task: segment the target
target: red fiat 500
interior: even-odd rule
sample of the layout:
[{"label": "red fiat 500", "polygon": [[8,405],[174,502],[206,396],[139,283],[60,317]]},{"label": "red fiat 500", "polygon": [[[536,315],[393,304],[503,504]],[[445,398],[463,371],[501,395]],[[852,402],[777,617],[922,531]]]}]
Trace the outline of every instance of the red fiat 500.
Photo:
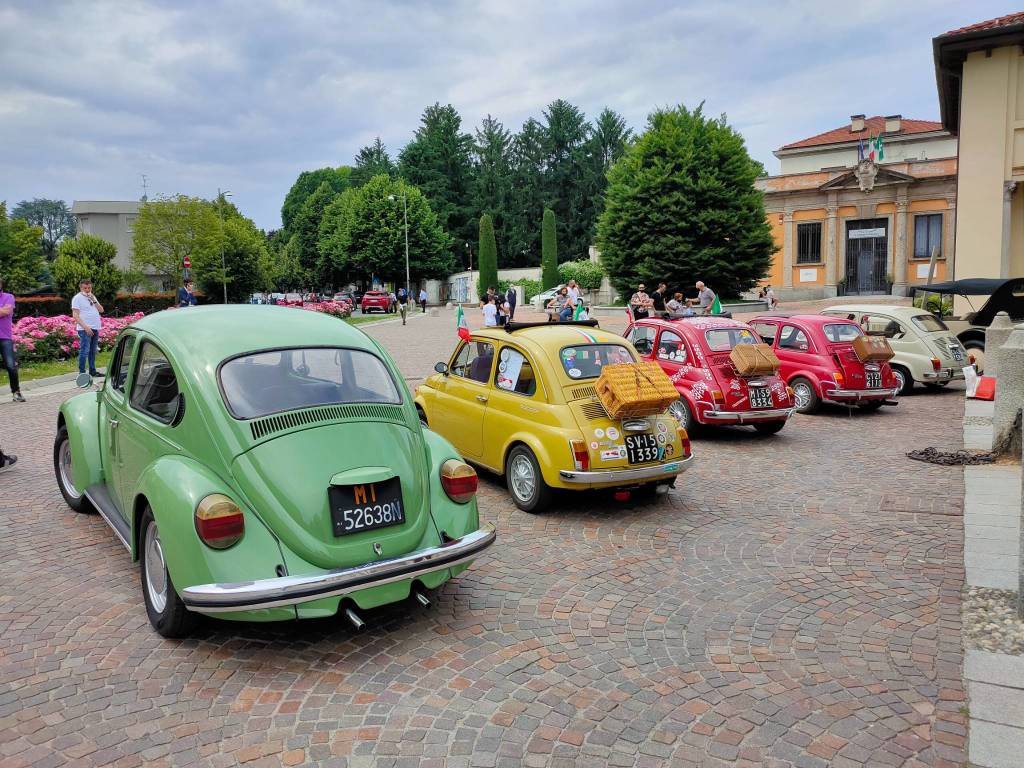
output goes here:
[{"label": "red fiat 500", "polygon": [[781,363],[780,374],[793,391],[798,413],[812,413],[824,402],[858,406],[867,410],[874,410],[885,404],[895,404],[891,399],[898,393],[897,382],[888,363],[862,362],[853,350],[853,340],[864,332],[856,323],[834,317],[819,315],[767,316],[756,317],[750,324],[763,341],[772,346]]},{"label": "red fiat 500", "polygon": [[643,358],[656,361],[671,378],[680,396],[670,409],[688,431],[696,424],[751,424],[759,433],[772,434],[781,430],[793,411],[793,401],[782,379],[776,375],[739,376],[730,359],[731,350],[738,344],[752,344],[760,341],[748,325],[731,319],[708,317],[696,317],[674,320],[647,319],[636,321],[624,333]]}]

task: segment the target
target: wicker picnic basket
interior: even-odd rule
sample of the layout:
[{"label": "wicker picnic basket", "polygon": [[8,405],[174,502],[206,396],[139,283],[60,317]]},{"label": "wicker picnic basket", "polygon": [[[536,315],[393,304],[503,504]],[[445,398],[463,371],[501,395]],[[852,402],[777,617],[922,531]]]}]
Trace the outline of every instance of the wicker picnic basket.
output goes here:
[{"label": "wicker picnic basket", "polygon": [[597,394],[609,416],[614,419],[662,414],[679,396],[671,380],[656,362],[645,361],[636,363],[606,365],[596,383]]},{"label": "wicker picnic basket", "polygon": [[776,373],[780,367],[780,361],[768,344],[760,343],[756,344],[741,344],[734,347],[730,354],[730,359],[737,372],[741,376],[771,375]]},{"label": "wicker picnic basket", "polygon": [[854,351],[861,362],[883,362],[892,359],[894,353],[886,337],[877,336],[861,335],[854,338],[853,345]]}]

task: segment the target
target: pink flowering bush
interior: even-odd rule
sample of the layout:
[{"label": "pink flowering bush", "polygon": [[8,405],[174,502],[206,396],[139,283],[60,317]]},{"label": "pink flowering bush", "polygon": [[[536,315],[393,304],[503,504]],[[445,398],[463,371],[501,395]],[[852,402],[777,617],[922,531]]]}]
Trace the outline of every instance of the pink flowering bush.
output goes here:
[{"label": "pink flowering bush", "polygon": [[346,302],[325,301],[321,302],[307,302],[301,305],[295,304],[288,305],[301,308],[306,310],[319,312],[340,318],[346,318],[350,316],[352,312],[352,306]]},{"label": "pink flowering bush", "polygon": [[[62,315],[50,317],[23,317],[13,325],[13,340],[19,361],[23,363],[51,361],[70,358],[77,355],[79,346],[77,327],[72,317]],[[118,335],[122,329],[144,316],[141,312],[118,318],[104,318],[99,343],[99,349],[104,350],[112,348]]]}]

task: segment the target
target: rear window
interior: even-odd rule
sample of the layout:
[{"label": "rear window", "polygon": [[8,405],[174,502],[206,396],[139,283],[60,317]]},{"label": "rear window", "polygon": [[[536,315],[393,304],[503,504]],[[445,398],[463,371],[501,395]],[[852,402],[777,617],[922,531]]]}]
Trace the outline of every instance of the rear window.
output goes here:
[{"label": "rear window", "polygon": [[853,323],[837,323],[823,325],[823,332],[827,340],[832,343],[848,343],[852,341],[863,333],[861,327]]},{"label": "rear window", "polygon": [[912,317],[912,322],[920,329],[926,332],[940,332],[949,330],[946,324],[931,314],[923,314]]},{"label": "rear window", "polygon": [[299,348],[256,353],[232,359],[222,365],[219,372],[220,383],[225,402],[232,415],[240,419],[251,419],[274,413],[320,405],[362,403],[402,403],[399,391],[389,371],[379,358],[365,351],[339,348]]},{"label": "rear window", "polygon": [[604,365],[631,363],[636,361],[627,347],[617,344],[589,344],[566,347],[560,351],[560,360],[566,375],[575,380],[597,378],[600,374]]},{"label": "rear window", "polygon": [[761,341],[750,330],[743,328],[722,328],[705,331],[705,338],[709,347],[712,352],[731,351],[735,346],[745,344],[755,344]]}]

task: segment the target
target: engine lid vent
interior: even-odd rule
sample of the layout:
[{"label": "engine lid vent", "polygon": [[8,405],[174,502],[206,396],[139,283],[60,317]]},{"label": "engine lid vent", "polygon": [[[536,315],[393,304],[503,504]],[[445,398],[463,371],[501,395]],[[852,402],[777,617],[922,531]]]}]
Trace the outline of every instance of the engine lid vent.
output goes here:
[{"label": "engine lid vent", "polygon": [[352,404],[323,406],[269,416],[250,422],[252,437],[258,440],[275,433],[297,428],[343,421],[386,421],[402,424],[406,423],[402,408],[394,405],[378,404]]}]

